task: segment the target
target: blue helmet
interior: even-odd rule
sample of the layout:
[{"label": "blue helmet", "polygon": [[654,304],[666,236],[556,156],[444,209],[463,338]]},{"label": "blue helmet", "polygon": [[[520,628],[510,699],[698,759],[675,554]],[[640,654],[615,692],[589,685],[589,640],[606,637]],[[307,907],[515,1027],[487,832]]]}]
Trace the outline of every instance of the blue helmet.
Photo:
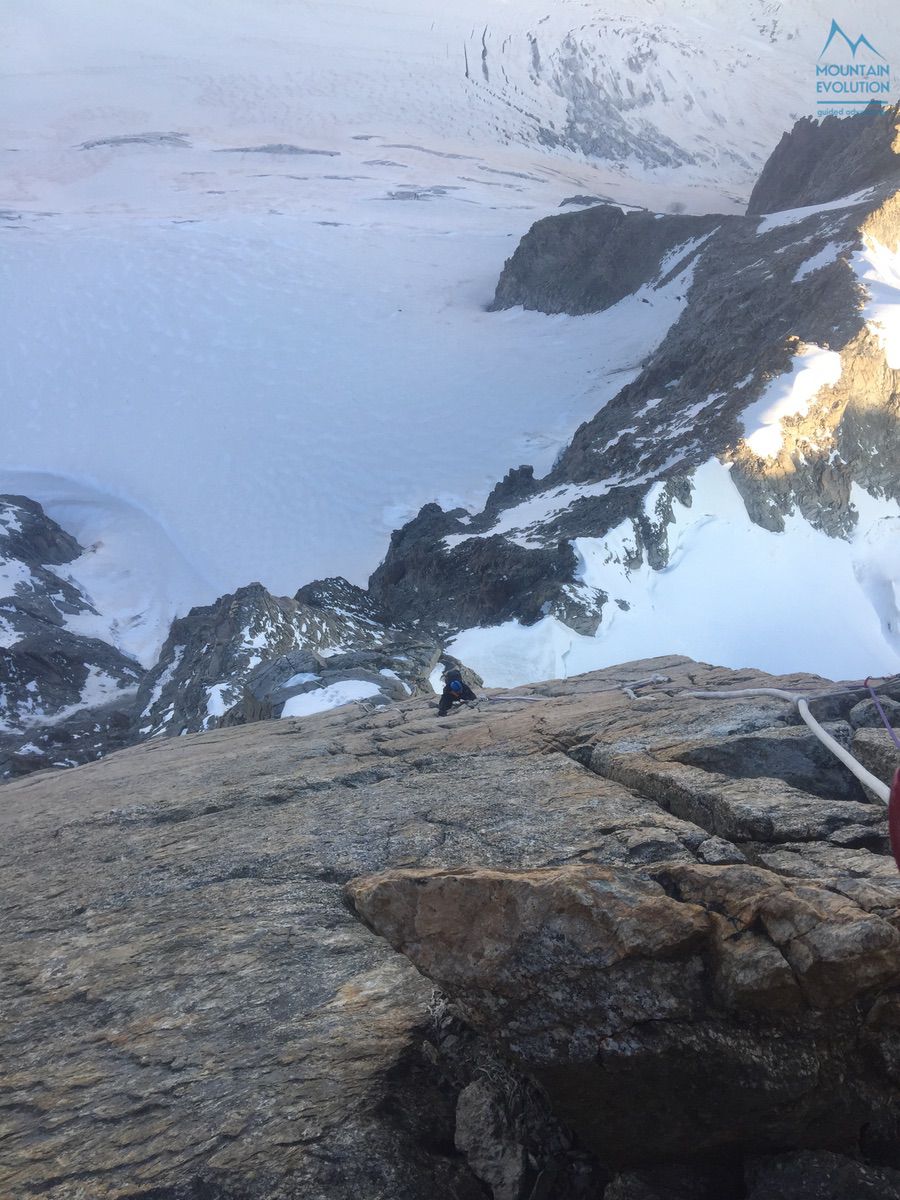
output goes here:
[{"label": "blue helmet", "polygon": [[458,680],[453,679],[449,685],[450,690],[457,694],[462,692],[462,683]]}]

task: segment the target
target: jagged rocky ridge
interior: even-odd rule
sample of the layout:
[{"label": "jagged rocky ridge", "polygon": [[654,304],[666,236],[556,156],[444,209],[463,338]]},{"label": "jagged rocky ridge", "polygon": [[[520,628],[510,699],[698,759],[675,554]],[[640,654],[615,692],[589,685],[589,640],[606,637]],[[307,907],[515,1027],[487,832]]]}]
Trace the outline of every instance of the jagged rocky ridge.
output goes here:
[{"label": "jagged rocky ridge", "polygon": [[[133,702],[123,688],[136,685],[140,668],[109,647],[89,646],[53,621],[77,666],[68,692],[57,688],[58,665],[31,651],[23,669],[22,614],[0,650],[6,700],[0,778],[51,764],[81,763],[127,741],[276,716],[309,691],[387,702],[427,691],[447,638],[462,628],[554,616],[579,633],[594,634],[611,602],[624,610],[629,576],[644,564],[657,571],[669,565],[669,528],[692,503],[695,472],[708,462],[724,462],[753,522],[776,533],[793,512],[834,538],[850,537],[855,527],[854,485],[878,499],[900,498],[900,381],[880,338],[867,323],[856,258],[876,244],[895,255],[900,247],[896,113],[872,109],[848,120],[802,121],[783,139],[755,189],[747,217],[656,215],[602,204],[537,222],[510,259],[497,286],[494,308],[520,304],[550,312],[588,313],[637,294],[651,307],[663,290],[681,295],[683,312],[634,379],[581,428],[546,479],[526,465],[510,471],[477,515],[428,505],[395,535],[366,592],[335,578],[310,584],[291,598],[274,597],[256,583],[176,621],[156,665],[144,677]],[[840,356],[840,378],[821,389],[805,413],[782,420],[780,448],[763,458],[747,441],[743,417],[774,379],[786,376],[810,345]],[[39,591],[50,613],[61,591],[41,554],[41,531],[31,547],[6,543],[7,560],[37,574],[14,580],[8,606],[34,605]],[[85,710],[84,680],[94,679],[91,655],[112,656],[108,677],[119,680],[114,704]],[[599,585],[584,580],[577,538],[591,539],[606,565]],[[760,220],[760,212],[813,202],[832,206]],[[32,685],[47,691],[31,720],[24,719]],[[888,616],[887,637],[900,637]],[[871,583],[888,596],[885,580]]]},{"label": "jagged rocky ridge", "polygon": [[256,582],[176,620],[154,666],[148,670],[105,641],[76,632],[78,618],[100,616],[88,595],[61,568],[78,558],[84,550],[32,501],[17,497],[0,497],[0,580],[8,594],[0,604],[0,780],[48,767],[75,766],[139,740],[280,717],[287,703],[309,697],[308,711],[362,698],[368,706],[388,704],[412,695],[434,695],[431,676],[452,664],[464,669],[471,684],[482,680],[412,626],[396,628],[382,621],[368,593],[336,577],[304,586],[293,598],[274,596]]},{"label": "jagged rocky ridge", "polygon": [[424,689],[431,693],[428,677],[440,660],[440,646],[415,640],[410,633],[382,626],[367,593],[339,578],[306,586],[293,599],[274,597],[257,582],[175,621],[157,663],[142,683],[135,706],[139,737],[192,732],[221,723],[232,724],[280,716],[286,701],[348,681],[370,684],[372,700],[382,704]]},{"label": "jagged rocky ridge", "polygon": [[[900,1194],[900,877],[887,850],[885,810],[824,759],[793,707],[767,696],[704,701],[691,691],[771,686],[814,691],[823,680],[728,671],[669,657],[528,688],[530,704],[496,697],[443,723],[417,698],[375,713],[352,709],[147,742],[65,775],[44,773],[6,785],[0,812],[1,1195],[59,1200],[283,1200],[303,1196],[342,1200],[602,1200],[895,1200]],[[900,761],[862,688],[817,700],[815,714],[879,775]],[[445,993],[365,928],[342,903],[343,885],[355,912],[405,950]],[[656,677],[631,700],[622,688]]]},{"label": "jagged rocky ridge", "polygon": [[[390,620],[411,614],[437,630],[552,614],[581,632],[594,633],[613,594],[583,585],[571,544],[576,537],[601,539],[617,531],[606,551],[611,583],[645,561],[656,570],[668,564],[668,532],[675,502],[690,506],[694,472],[712,459],[726,464],[753,523],[777,532],[792,511],[833,537],[847,537],[858,519],[850,491],[854,483],[874,497],[900,497],[896,465],[900,458],[900,379],[879,336],[868,325],[856,257],[875,246],[894,256],[900,249],[900,163],[896,151],[897,112],[872,109],[846,121],[802,122],[785,138],[756,190],[754,208],[798,206],[826,196],[834,206],[777,217],[662,217],[605,206],[545,219],[535,225],[509,260],[498,285],[494,308],[521,305],[549,312],[583,313],[603,309],[637,288],[652,305],[655,291],[678,280],[684,288],[685,309],[636,377],[579,430],[547,478],[535,479],[531,467],[513,469],[477,515],[429,506],[392,538],[389,554],[370,582],[370,593]],[[772,457],[758,454],[746,441],[743,413],[812,346],[840,357],[840,377],[820,389],[805,413],[784,419],[780,446]]]},{"label": "jagged rocky ridge", "polygon": [[33,501],[22,496],[0,496],[0,778],[50,766],[73,766],[129,742],[131,706],[143,671],[140,665],[103,640],[79,632],[79,620],[99,615],[90,600],[65,569],[83,554],[83,548]]}]

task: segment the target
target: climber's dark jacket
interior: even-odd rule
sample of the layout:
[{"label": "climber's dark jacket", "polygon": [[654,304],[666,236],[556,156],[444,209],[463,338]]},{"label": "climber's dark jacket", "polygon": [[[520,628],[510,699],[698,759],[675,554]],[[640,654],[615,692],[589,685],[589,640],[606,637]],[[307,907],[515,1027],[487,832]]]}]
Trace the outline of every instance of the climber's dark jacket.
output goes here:
[{"label": "climber's dark jacket", "polygon": [[477,699],[474,693],[465,683],[461,682],[461,691],[457,692],[451,690],[449,682],[445,684],[438,707],[438,716],[446,716],[455,703],[470,702]]}]

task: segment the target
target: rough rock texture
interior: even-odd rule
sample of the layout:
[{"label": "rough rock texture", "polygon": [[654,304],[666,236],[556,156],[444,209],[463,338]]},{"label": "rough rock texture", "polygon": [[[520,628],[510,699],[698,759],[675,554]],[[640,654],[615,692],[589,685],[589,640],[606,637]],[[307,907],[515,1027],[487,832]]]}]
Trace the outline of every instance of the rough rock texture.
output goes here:
[{"label": "rough rock texture", "polygon": [[898,1200],[900,1196],[900,1171],[859,1164],[832,1153],[801,1152],[751,1164],[747,1173],[749,1186],[746,1200]]},{"label": "rough rock texture", "polygon": [[805,118],[798,121],[790,132],[786,132],[767,162],[748,202],[748,213],[755,215],[827,202],[876,184],[896,168],[898,106],[888,110],[874,103],[860,113],[850,118],[827,117],[821,121]]},{"label": "rough rock texture", "polygon": [[407,642],[397,633],[396,640],[384,648],[328,652],[324,654],[309,650],[289,652],[267,661],[251,672],[245,681],[241,701],[225,713],[220,724],[229,725],[281,717],[286,703],[292,697],[316,692],[350,680],[366,683],[379,690],[364,702],[370,705],[383,705],[415,694],[434,696],[429,676],[439,662],[440,649],[435,643]]},{"label": "rough rock texture", "polygon": [[64,569],[84,552],[81,546],[44,513],[40,505],[22,496],[0,496],[0,780],[52,765],[74,765],[98,758],[107,748],[123,744],[130,705],[144,669],[107,642],[78,633],[78,619],[99,615],[90,600]]},{"label": "rough rock texture", "polygon": [[[767,676],[718,670],[672,657],[530,688],[540,703],[489,701],[441,721],[427,702],[413,698],[376,713],[349,710],[144,743],[71,773],[40,773],[5,786],[0,811],[0,1195],[68,1200],[485,1199],[598,1200],[612,1172],[584,1151],[548,1110],[546,1096],[503,1053],[466,1028],[414,968],[356,921],[341,902],[344,882],[390,869],[459,871],[460,866],[606,881],[622,943],[586,919],[576,930],[585,947],[607,948],[609,983],[563,924],[538,928],[519,945],[537,979],[544,953],[570,954],[571,976],[556,979],[561,1016],[540,1045],[565,1048],[576,1018],[561,1003],[594,973],[596,992],[581,988],[583,1045],[596,1036],[595,1002],[614,1024],[629,1010],[636,1024],[605,1047],[626,1077],[636,1062],[650,1070],[650,1034],[656,1033],[657,1087],[676,1140],[686,1105],[705,1103],[668,1064],[685,1053],[673,1030],[703,1049],[717,1013],[723,1037],[715,1052],[733,1076],[723,1107],[759,1121],[748,1080],[770,1089],[788,1132],[821,1111],[812,1078],[828,1092],[835,1069],[844,1064],[846,1099],[798,1143],[842,1151],[884,1175],[897,1146],[884,1079],[898,1072],[898,980],[891,980],[900,879],[885,849],[884,810],[877,804],[815,795],[794,751],[783,755],[777,732],[798,729],[793,709],[773,699],[691,700],[681,690],[773,683]],[[687,752],[768,730],[769,776],[742,778],[678,761]],[[736,1131],[729,1163],[695,1164],[694,1180],[743,1176],[742,1142]],[[646,1119],[626,1087],[616,1094],[615,1121],[626,1140]],[[570,1061],[535,1063],[562,1113]],[[819,714],[837,726],[863,698],[858,690],[819,703]],[[670,678],[630,701],[620,687],[655,673]],[[661,1163],[654,1179],[683,1180],[685,1168]],[[890,754],[873,726],[851,734]],[[515,1002],[540,1017],[539,1001],[522,990]],[[798,689],[818,682],[798,676],[777,682]],[[801,1057],[814,1044],[822,1062]],[[626,1171],[610,1187],[632,1186]]]},{"label": "rough rock texture", "polygon": [[[900,1034],[883,1029],[881,1006],[900,1002],[900,889],[887,887],[862,902],[804,880],[796,883],[747,865],[675,865],[610,869],[588,864],[527,873],[474,870],[397,872],[350,885],[360,915],[453,997],[476,1027],[505,1046],[545,1087],[555,1108],[602,1161],[616,1166],[792,1145],[856,1150],[866,1139],[899,1164],[896,1059]],[[673,1111],[674,1094],[664,1079],[677,1080],[681,1106]]]}]

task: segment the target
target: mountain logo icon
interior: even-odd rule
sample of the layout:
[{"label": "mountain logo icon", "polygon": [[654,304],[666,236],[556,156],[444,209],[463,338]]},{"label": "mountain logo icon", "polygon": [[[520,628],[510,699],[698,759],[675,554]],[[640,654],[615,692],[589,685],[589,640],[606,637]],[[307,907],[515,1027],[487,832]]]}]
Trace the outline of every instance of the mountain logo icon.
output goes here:
[{"label": "mountain logo icon", "polygon": [[843,39],[855,59],[859,47],[863,46],[880,58],[885,58],[862,33],[854,42],[834,18],[832,20],[831,28],[825,45],[819,56],[820,60],[825,54],[836,38]]}]

